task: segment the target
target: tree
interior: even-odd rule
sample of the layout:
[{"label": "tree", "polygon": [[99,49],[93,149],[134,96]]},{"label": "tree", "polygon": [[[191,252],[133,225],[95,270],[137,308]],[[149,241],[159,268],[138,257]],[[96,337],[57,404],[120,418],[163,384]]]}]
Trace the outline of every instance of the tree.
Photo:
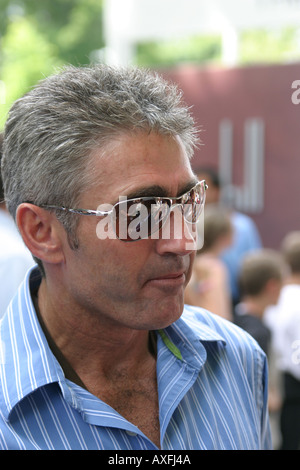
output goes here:
[{"label": "tree", "polygon": [[196,36],[156,42],[154,41],[141,43],[137,45],[137,53],[136,60],[138,65],[145,66],[161,66],[165,67],[185,63],[202,64],[208,62],[220,62],[221,56],[221,40],[220,36],[212,35],[210,36]]},{"label": "tree", "polygon": [[300,60],[300,52],[299,48],[300,42],[299,29],[294,27],[288,27],[283,29],[273,30],[254,30],[246,31],[241,34],[240,61],[241,65],[246,65],[256,63],[283,63],[292,60]]},{"label": "tree", "polygon": [[[7,111],[13,102],[27,91],[41,79],[51,73],[55,72],[56,68],[64,64],[84,65],[91,62],[91,56],[94,50],[101,49],[104,45],[102,30],[102,0],[42,0],[13,0],[0,0],[1,17],[0,22],[0,82],[2,93],[0,97],[1,114],[0,119],[0,128],[4,125]],[[5,91],[5,99],[2,98]]]},{"label": "tree", "polygon": [[5,86],[5,103],[2,104],[1,120],[0,125],[4,124],[6,114],[11,104],[34,85],[37,81],[41,80],[44,76],[52,72],[55,68],[61,64],[56,53],[56,48],[47,41],[36,29],[34,23],[25,17],[21,17],[9,24],[6,34],[2,41],[2,56],[1,79]]}]

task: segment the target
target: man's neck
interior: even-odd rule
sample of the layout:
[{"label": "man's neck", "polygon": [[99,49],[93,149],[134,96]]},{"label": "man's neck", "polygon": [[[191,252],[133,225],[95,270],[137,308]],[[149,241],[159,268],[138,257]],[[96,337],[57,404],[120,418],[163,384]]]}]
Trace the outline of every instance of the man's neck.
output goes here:
[{"label": "man's neck", "polygon": [[87,390],[113,408],[126,419],[136,425],[159,447],[160,443],[159,409],[156,372],[156,357],[153,353],[155,346],[149,340],[150,332],[109,327],[93,316],[80,314],[65,303],[50,301],[45,278],[40,285],[36,301],[38,315],[51,349],[64,371],[66,378]]},{"label": "man's neck", "polygon": [[104,377],[111,380],[122,371],[128,375],[137,378],[139,373],[145,374],[145,367],[152,367],[155,363],[155,346],[153,342],[154,336],[150,336],[148,331],[131,330],[126,328],[112,328],[112,325],[106,324],[96,317],[83,312],[76,312],[65,303],[50,298],[45,279],[43,279],[39,289],[36,306],[40,322],[50,347],[60,363],[66,374],[72,380],[81,385],[96,379],[95,374],[99,380]]},{"label": "man's neck", "polygon": [[258,318],[262,318],[266,307],[266,305],[264,301],[260,299],[255,299],[251,297],[247,297],[249,298],[243,300],[242,303],[245,311],[250,314]]}]

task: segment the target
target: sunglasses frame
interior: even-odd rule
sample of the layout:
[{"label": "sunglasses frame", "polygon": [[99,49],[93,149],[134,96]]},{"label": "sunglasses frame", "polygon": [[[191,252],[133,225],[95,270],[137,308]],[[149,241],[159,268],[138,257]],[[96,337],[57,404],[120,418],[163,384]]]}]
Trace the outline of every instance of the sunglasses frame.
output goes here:
[{"label": "sunglasses frame", "polygon": [[[114,204],[110,210],[102,211],[103,210],[80,209],[68,208],[64,206],[60,206],[49,204],[40,205],[41,208],[52,210],[59,210],[80,215],[101,217],[114,215],[117,207],[124,206],[127,208],[129,202],[131,207],[135,204],[141,204],[145,201],[154,200],[156,205],[166,201],[168,202],[168,210],[163,219],[156,229],[156,232],[160,230],[174,207],[179,206],[181,207],[182,213],[184,218],[187,223],[195,224],[200,216],[203,207],[205,203],[205,193],[208,188],[205,180],[200,180],[191,189],[182,195],[177,197],[143,197],[121,200]],[[200,202],[201,207],[196,220],[189,220],[185,217],[184,206],[185,204],[189,204],[189,194],[192,192],[197,190],[199,187],[199,192],[202,196],[202,200]],[[136,239],[119,238],[116,233],[117,238],[124,241],[136,241]],[[140,239],[150,238],[155,232],[151,232],[147,237],[137,238]],[[128,214],[128,217],[133,215]],[[147,220],[149,219],[150,215],[149,215]]]}]

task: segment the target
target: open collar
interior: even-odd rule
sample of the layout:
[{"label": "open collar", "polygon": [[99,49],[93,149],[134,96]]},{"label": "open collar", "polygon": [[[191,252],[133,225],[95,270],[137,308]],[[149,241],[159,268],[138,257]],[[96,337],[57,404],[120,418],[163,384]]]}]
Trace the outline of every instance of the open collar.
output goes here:
[{"label": "open collar", "polygon": [[[66,386],[66,380],[62,369],[52,352],[47,342],[36,315],[31,295],[31,290],[37,287],[41,279],[37,269],[32,269],[27,275],[10,305],[0,324],[0,373],[1,377],[0,394],[0,402],[6,421],[15,406],[25,397],[39,388],[51,383],[57,382],[60,386],[64,395],[71,388]],[[157,331],[158,341],[158,380],[163,379],[160,383],[162,390],[166,388],[166,381],[169,377],[162,372],[166,367],[166,360],[170,363],[169,373],[174,374],[174,368],[188,370],[190,376],[194,380],[206,361],[206,351],[205,344],[208,342],[225,345],[225,341],[223,337],[208,326],[194,318],[194,311],[187,307],[181,318],[176,322],[163,330]],[[163,407],[171,412],[170,407]]]}]

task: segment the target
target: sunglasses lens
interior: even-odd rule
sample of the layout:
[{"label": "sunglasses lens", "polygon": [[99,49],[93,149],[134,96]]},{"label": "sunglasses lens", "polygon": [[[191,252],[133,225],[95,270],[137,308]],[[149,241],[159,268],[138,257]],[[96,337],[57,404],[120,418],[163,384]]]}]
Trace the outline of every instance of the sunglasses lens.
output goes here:
[{"label": "sunglasses lens", "polygon": [[171,205],[169,200],[159,200],[159,199],[153,201],[151,207],[151,221],[150,234],[154,233],[161,229],[161,228],[169,213],[170,208],[170,204]]},{"label": "sunglasses lens", "polygon": [[150,237],[161,229],[167,219],[173,204],[181,206],[182,212],[185,220],[189,223],[196,223],[202,211],[205,200],[205,189],[204,182],[200,182],[192,189],[180,198],[174,198],[181,200],[174,204],[171,198],[143,198],[121,201],[114,206],[115,209],[113,217],[115,232],[118,238],[125,241],[133,241],[141,239],[146,239]]},{"label": "sunglasses lens", "polygon": [[137,200],[128,200],[118,203],[115,207],[116,212],[115,217],[115,224],[116,234],[119,239],[126,241],[132,241],[149,238],[152,234],[160,230],[169,212],[170,202],[167,200],[160,201],[159,199],[151,198],[141,198]]},{"label": "sunglasses lens", "polygon": [[185,220],[189,223],[196,223],[200,214],[201,211],[200,206],[194,203],[186,203],[184,206],[184,210],[183,212]]},{"label": "sunglasses lens", "polygon": [[205,199],[205,190],[202,184],[198,183],[199,184],[188,193],[186,194],[186,198],[183,202],[183,212],[185,220],[190,223],[196,223],[202,211],[204,205]]}]

